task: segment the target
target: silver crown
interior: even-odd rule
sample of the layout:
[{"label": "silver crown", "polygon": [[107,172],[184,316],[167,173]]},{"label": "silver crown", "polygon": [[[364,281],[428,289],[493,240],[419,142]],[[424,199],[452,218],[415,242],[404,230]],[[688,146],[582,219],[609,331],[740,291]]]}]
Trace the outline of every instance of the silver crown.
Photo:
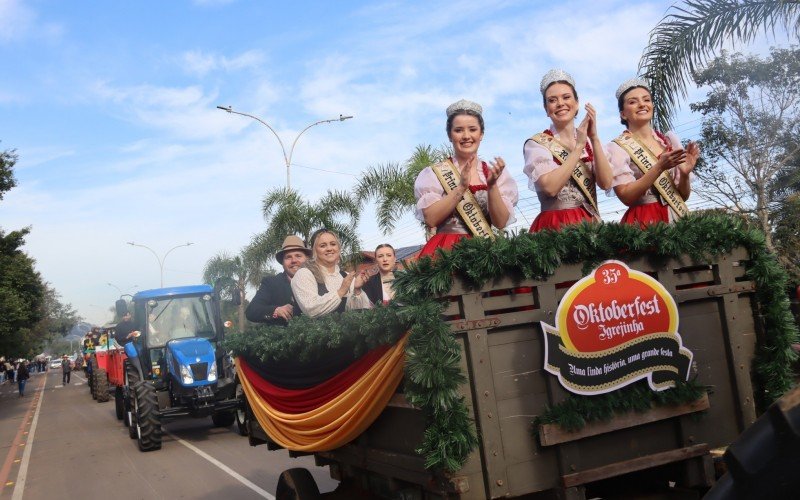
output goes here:
[{"label": "silver crown", "polygon": [[472,111],[482,116],[482,107],[478,104],[474,102],[462,99],[447,107],[446,111],[446,115],[448,118],[459,111]]},{"label": "silver crown", "polygon": [[622,83],[618,88],[615,95],[616,95],[617,100],[627,91],[632,88],[637,87],[643,87],[649,91],[650,91],[650,87],[647,81],[640,77],[634,77]]},{"label": "silver crown", "polygon": [[544,95],[547,88],[552,84],[559,81],[565,81],[569,83],[574,89],[575,86],[575,82],[572,76],[565,71],[561,69],[551,69],[544,75],[541,81],[540,86],[540,92]]}]

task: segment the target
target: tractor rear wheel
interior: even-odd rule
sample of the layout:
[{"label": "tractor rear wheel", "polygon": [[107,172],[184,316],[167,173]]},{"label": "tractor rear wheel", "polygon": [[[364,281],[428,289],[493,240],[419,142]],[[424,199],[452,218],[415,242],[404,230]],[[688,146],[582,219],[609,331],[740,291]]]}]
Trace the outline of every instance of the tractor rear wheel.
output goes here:
[{"label": "tractor rear wheel", "polygon": [[161,424],[158,415],[158,402],[155,387],[147,381],[138,381],[133,388],[134,392],[134,401],[136,430],[138,443],[140,451],[149,451],[161,449]]},{"label": "tractor rear wheel", "polygon": [[281,473],[276,489],[276,500],[315,500],[321,498],[320,493],[315,481],[308,469],[302,468],[292,468]]},{"label": "tractor rear wheel", "polygon": [[129,397],[124,398],[125,415],[124,422],[129,429],[129,437],[132,439],[137,439],[137,434],[135,420],[134,404],[132,400],[133,387],[139,382],[139,377],[138,373],[134,367],[126,363],[125,381],[125,385],[128,389]]},{"label": "tractor rear wheel", "polygon": [[118,420],[123,420],[125,416],[125,407],[123,393],[121,387],[115,387],[114,394],[115,404],[115,408],[116,416]]},{"label": "tractor rear wheel", "polygon": [[105,369],[98,369],[94,374],[93,381],[94,379],[94,395],[97,402],[106,402],[110,399],[109,392],[109,383],[107,373]]}]

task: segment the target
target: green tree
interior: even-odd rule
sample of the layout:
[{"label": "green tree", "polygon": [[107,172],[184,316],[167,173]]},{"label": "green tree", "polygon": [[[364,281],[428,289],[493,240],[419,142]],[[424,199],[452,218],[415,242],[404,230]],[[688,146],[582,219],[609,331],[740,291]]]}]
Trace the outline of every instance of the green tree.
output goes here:
[{"label": "green tree", "polygon": [[402,164],[392,162],[371,166],[363,173],[354,191],[356,199],[361,205],[370,200],[375,200],[377,207],[377,221],[380,229],[386,234],[394,230],[396,222],[406,213],[413,212],[416,204],[413,187],[417,175],[426,167],[439,162],[453,154],[446,145],[436,149],[429,145],[420,144],[416,147],[411,157]]},{"label": "green tree", "polygon": [[75,325],[79,323],[82,319],[70,303],[62,303],[60,294],[53,288],[45,284],[44,305],[44,317],[41,323],[42,330],[53,336],[59,336],[64,337],[70,332]]},{"label": "green tree", "polygon": [[6,150],[4,151],[0,151],[0,201],[3,199],[4,193],[16,186],[16,181],[13,175],[13,167],[18,159],[15,150]]},{"label": "green tree", "polygon": [[774,180],[782,175],[789,175],[797,170],[797,160],[800,149],[800,49],[773,49],[766,58],[723,53],[693,77],[697,85],[710,87],[705,101],[691,104],[691,109],[703,114],[702,139],[703,153],[706,161],[694,171],[702,181],[697,194],[721,206],[730,207],[741,213],[753,213],[766,236],[767,247],[772,251],[776,251],[770,217],[772,210],[781,199],[781,191],[775,187]]},{"label": "green tree", "polygon": [[779,253],[779,258],[788,271],[794,284],[800,284],[800,194],[796,193],[786,197],[779,205],[777,209],[772,211],[771,218],[774,229],[774,241]]},{"label": "green tree", "polygon": [[649,80],[654,98],[657,129],[669,130],[678,100],[686,97],[686,89],[692,75],[728,42],[751,42],[760,32],[773,33],[782,27],[796,39],[800,37],[800,0],[688,0],[671,7],[667,14],[651,32],[648,45],[645,49],[639,64],[640,73]]},{"label": "green tree", "polygon": [[204,281],[211,284],[220,290],[221,300],[235,303],[234,296],[238,295],[238,302],[237,311],[239,332],[243,332],[245,328],[246,289],[248,285],[256,287],[262,278],[268,271],[263,269],[256,261],[254,251],[245,248],[240,255],[232,256],[223,251],[210,259],[204,267],[203,276]]},{"label": "green tree", "polygon": [[[37,323],[45,317],[44,304],[46,289],[41,277],[34,267],[34,261],[21,250],[24,243],[24,238],[29,232],[29,227],[7,233],[0,227],[0,354],[13,357],[28,356],[34,348],[34,334],[33,329]],[[0,151],[0,201],[7,191],[16,186],[16,181],[13,174],[13,168],[18,158],[13,150]]]},{"label": "green tree", "polygon": [[360,251],[360,242],[358,237],[357,228],[360,216],[360,207],[354,198],[347,193],[336,191],[328,191],[316,204],[304,200],[298,192],[288,188],[279,188],[268,192],[263,201],[263,213],[266,223],[267,230],[255,236],[250,246],[255,264],[262,266],[272,261],[276,252],[280,249],[283,241],[287,235],[295,234],[308,242],[311,235],[317,229],[326,228],[336,233],[341,241],[343,257],[354,256]]},{"label": "green tree", "polygon": [[27,356],[32,347],[33,337],[32,330],[37,323],[45,317],[44,303],[46,288],[39,274],[34,268],[34,261],[20,249],[24,244],[24,237],[29,232],[28,228],[18,231],[13,231],[7,234],[0,228],[0,352],[8,356]]}]

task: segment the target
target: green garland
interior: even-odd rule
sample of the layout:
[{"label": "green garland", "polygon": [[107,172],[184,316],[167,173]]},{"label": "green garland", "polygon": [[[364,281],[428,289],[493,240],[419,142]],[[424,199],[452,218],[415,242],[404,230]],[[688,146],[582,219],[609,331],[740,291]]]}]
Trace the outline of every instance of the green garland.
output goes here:
[{"label": "green garland", "polygon": [[787,275],[773,254],[767,252],[763,233],[742,218],[715,212],[691,215],[671,224],[655,224],[643,230],[636,226],[612,223],[565,226],[561,231],[546,231],[534,234],[523,233],[493,241],[482,239],[461,240],[450,252],[439,252],[436,261],[425,259],[410,265],[406,272],[397,273],[394,284],[400,301],[410,303],[449,292],[456,274],[469,286],[478,287],[491,279],[506,275],[523,279],[547,279],[562,264],[582,264],[585,274],[602,262],[609,259],[648,257],[657,261],[686,256],[701,261],[729,253],[737,247],[744,247],[750,255],[746,276],[756,283],[756,297],[765,326],[765,335],[758,347],[754,365],[757,401],[762,409],[785,393],[793,385],[792,364],[798,357],[790,346],[798,337],[797,327],[792,317],[786,292],[788,281]]},{"label": "green garland", "polygon": [[250,355],[265,361],[293,358],[308,362],[321,358],[328,350],[344,345],[353,345],[357,356],[377,346],[394,343],[407,331],[411,331],[406,350],[404,391],[408,401],[425,412],[429,422],[421,445],[416,451],[425,458],[425,467],[457,471],[477,444],[477,437],[463,397],[459,395],[458,387],[467,381],[459,366],[460,348],[449,328],[441,319],[443,305],[428,298],[403,307],[394,302],[388,306],[312,319],[302,316],[294,319],[285,327],[257,326],[242,334],[233,334],[225,339],[223,347],[237,355]]},{"label": "green garland", "polygon": [[709,391],[709,387],[700,384],[693,380],[685,382],[679,381],[675,388],[663,391],[652,391],[645,381],[605,394],[589,397],[570,397],[560,404],[552,406],[548,406],[543,414],[536,417],[533,422],[533,434],[537,434],[540,424],[556,424],[568,431],[578,431],[588,423],[609,420],[619,413],[636,412],[643,412],[649,410],[654,406],[677,405],[697,400]]},{"label": "green garland", "polygon": [[[350,341],[355,344],[356,353],[362,353],[375,346],[395,342],[407,329],[412,332],[406,349],[405,392],[407,400],[425,412],[428,423],[419,452],[425,459],[426,467],[457,471],[477,445],[477,437],[465,403],[457,391],[466,378],[459,368],[460,352],[457,341],[441,318],[443,306],[434,299],[449,292],[457,275],[469,286],[478,287],[489,280],[506,275],[521,279],[546,280],[560,265],[581,263],[586,274],[603,260],[646,256],[658,260],[688,256],[699,261],[728,253],[741,245],[751,254],[746,276],[757,284],[756,296],[767,334],[758,348],[754,365],[756,396],[762,408],[782,395],[792,386],[791,365],[797,358],[790,345],[798,337],[786,294],[787,276],[773,256],[766,251],[763,234],[742,219],[717,213],[690,215],[672,225],[658,224],[642,230],[635,226],[616,224],[584,224],[566,227],[560,232],[523,233],[497,240],[471,239],[461,241],[449,252],[438,252],[437,260],[421,259],[396,275],[394,286],[398,305],[335,315],[313,320],[302,317],[295,319],[285,328],[258,327],[226,339],[225,346],[236,354],[247,354],[265,360],[295,357],[306,360],[318,359],[329,349]],[[603,419],[615,411],[696,399],[701,389],[689,382],[674,390],[657,393],[634,386],[610,393],[602,398],[570,397],[561,405],[552,407],[539,419],[562,423],[567,429],[587,419]]]}]

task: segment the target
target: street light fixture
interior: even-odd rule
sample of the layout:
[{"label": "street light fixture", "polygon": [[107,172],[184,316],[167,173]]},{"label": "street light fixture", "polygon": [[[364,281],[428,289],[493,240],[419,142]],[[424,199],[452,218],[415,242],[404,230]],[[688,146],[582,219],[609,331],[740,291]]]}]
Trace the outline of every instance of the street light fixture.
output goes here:
[{"label": "street light fixture", "polygon": [[287,172],[287,189],[290,189],[290,167],[294,149],[300,137],[310,128],[317,125],[327,123],[340,122],[354,117],[340,114],[338,118],[322,120],[312,123],[304,128],[295,138],[289,150],[288,156],[283,142],[277,133],[268,123],[256,116],[242,112],[234,111],[231,106],[217,106],[218,109],[234,114],[245,116],[255,120],[267,127],[271,131],[278,141],[282,150]]},{"label": "street light fixture", "polygon": [[192,242],[188,242],[184,244],[178,245],[168,250],[163,256],[164,257],[159,257],[157,253],[149,247],[144,245],[138,244],[132,241],[127,243],[128,245],[144,248],[150,251],[154,255],[158,262],[160,270],[160,287],[163,288],[163,268],[164,262],[167,256],[174,250],[178,248],[183,247],[189,246],[193,244]]}]

